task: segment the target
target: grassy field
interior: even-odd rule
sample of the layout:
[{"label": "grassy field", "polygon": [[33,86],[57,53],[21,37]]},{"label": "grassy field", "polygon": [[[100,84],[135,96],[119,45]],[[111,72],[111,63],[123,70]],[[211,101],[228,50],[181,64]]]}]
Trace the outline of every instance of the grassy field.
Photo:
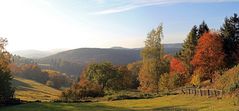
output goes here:
[{"label": "grassy field", "polygon": [[152,99],[127,100],[111,101],[100,102],[92,103],[33,103],[14,106],[7,107],[0,109],[0,111],[95,111],[133,111],[137,110],[152,111],[152,110],[159,111],[166,111],[170,110],[175,111],[196,111],[200,110],[205,111],[237,111],[239,110],[239,106],[234,106],[233,100],[229,99],[223,99],[219,100],[215,98],[199,97],[195,96],[175,95],[171,95],[173,96],[168,96],[160,97]]},{"label": "grassy field", "polygon": [[16,91],[15,94],[16,98],[20,98],[21,100],[34,101],[36,100],[47,101],[55,99],[57,99],[61,93],[61,91],[55,89],[42,84],[31,80],[20,78],[14,78],[13,82],[13,86],[16,87]]}]

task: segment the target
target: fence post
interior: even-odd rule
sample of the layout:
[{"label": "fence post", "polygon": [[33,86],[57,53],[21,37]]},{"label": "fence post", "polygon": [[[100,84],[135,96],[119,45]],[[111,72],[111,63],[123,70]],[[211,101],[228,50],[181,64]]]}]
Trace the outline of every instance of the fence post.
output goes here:
[{"label": "fence post", "polygon": [[217,92],[218,91],[214,90],[215,96],[217,96]]},{"label": "fence post", "polygon": [[218,90],[220,91],[220,99],[222,99],[222,92],[223,94],[222,90]]},{"label": "fence post", "polygon": [[200,88],[200,96],[202,96],[202,92]]},{"label": "fence post", "polygon": [[208,92],[207,90],[208,93],[208,96],[210,96],[210,90],[208,88]]},{"label": "fence post", "polygon": [[182,88],[183,95],[184,94],[190,94],[188,95],[193,94],[195,96],[199,95],[200,96],[206,96],[210,97],[214,96],[218,98],[222,98],[223,92],[222,90],[212,89],[208,89],[194,88]]},{"label": "fence post", "polygon": [[196,96],[196,88],[194,88],[194,96]]}]

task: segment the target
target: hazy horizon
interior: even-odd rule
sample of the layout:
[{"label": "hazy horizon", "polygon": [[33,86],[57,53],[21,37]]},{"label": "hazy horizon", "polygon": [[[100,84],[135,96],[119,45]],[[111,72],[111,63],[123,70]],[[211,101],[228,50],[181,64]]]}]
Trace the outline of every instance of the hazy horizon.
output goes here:
[{"label": "hazy horizon", "polygon": [[93,0],[83,1],[73,0],[65,1],[61,0],[57,1],[51,0],[0,0],[0,37],[7,38],[9,42],[7,48],[9,51],[28,50],[39,50],[44,51],[54,49],[71,49],[87,47],[108,48],[118,46],[129,48],[136,48],[144,46],[144,41],[148,33],[154,28],[161,23],[163,23],[164,36],[163,43],[182,43],[192,26],[200,24],[204,19],[210,29],[219,29],[223,22],[225,17],[233,15],[235,13],[239,13],[239,0],[233,0],[183,0],[170,1],[164,0],[130,0],[126,1],[112,0],[111,1],[105,0]]}]

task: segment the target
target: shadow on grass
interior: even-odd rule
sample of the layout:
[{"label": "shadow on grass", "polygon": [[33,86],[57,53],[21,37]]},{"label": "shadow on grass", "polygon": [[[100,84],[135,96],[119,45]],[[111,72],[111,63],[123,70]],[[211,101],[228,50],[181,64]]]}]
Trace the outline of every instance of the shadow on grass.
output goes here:
[{"label": "shadow on grass", "polygon": [[[100,103],[27,103],[29,104],[25,104],[19,105],[6,107],[0,108],[0,111],[136,111],[136,110],[127,108],[119,107],[108,106],[104,104]],[[148,111],[197,111],[201,109],[194,109],[184,108],[187,106],[182,106],[182,105],[180,106],[168,106],[155,108],[151,109],[152,108],[146,109],[136,109],[138,110],[137,111],[141,110]]]},{"label": "shadow on grass", "polygon": [[151,109],[154,111],[197,111],[200,109],[192,109],[186,108],[182,108],[182,105],[181,107],[179,106],[165,106],[167,107],[162,107]]},{"label": "shadow on grass", "polygon": [[12,83],[14,87],[16,87],[20,86],[24,88],[24,87],[27,88],[34,88],[32,86],[23,82],[16,79],[13,79]]},{"label": "shadow on grass", "polygon": [[117,107],[107,106],[103,104],[97,103],[28,103],[30,104],[25,104],[13,106],[11,106],[0,108],[0,111],[133,111],[135,110],[125,108]]}]

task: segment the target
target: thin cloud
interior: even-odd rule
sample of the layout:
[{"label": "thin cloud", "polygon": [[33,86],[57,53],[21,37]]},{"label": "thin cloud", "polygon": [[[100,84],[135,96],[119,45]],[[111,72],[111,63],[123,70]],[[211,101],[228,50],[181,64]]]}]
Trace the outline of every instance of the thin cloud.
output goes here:
[{"label": "thin cloud", "polygon": [[[229,2],[239,2],[239,0],[128,0],[130,1],[126,4],[119,6],[115,6],[115,7],[113,6],[109,8],[106,7],[106,8],[100,11],[93,13],[94,14],[99,15],[110,14],[123,12],[131,10],[142,7],[157,5],[165,5],[169,4],[186,3],[212,3]],[[119,1],[114,3],[116,4],[115,5],[122,3]],[[107,1],[106,0],[103,2],[107,3]]]},{"label": "thin cloud", "polygon": [[94,0],[98,3],[104,3],[106,1],[104,0]]}]

